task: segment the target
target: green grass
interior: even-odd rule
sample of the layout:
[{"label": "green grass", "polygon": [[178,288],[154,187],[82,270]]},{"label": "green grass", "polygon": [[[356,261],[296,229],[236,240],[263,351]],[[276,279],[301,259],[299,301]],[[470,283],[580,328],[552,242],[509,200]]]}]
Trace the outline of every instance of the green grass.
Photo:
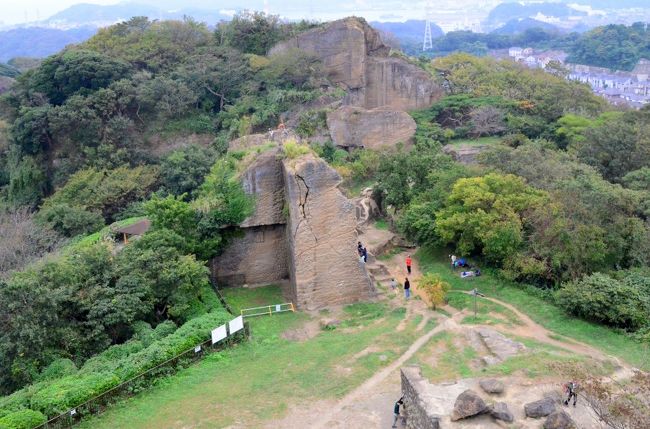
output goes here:
[{"label": "green grass", "polygon": [[[284,331],[302,327],[311,317],[303,313],[286,313],[249,319],[252,333],[251,340],[220,353],[216,353],[171,377],[164,379],[156,386],[111,408],[104,414],[83,422],[81,428],[216,428],[232,426],[261,427],[266,420],[282,416],[290,406],[308,404],[321,399],[333,399],[341,397],[402,354],[422,332],[415,332],[416,320],[409,321],[407,328],[398,335],[394,335],[394,328],[405,316],[404,309],[391,310],[383,303],[361,303],[345,307],[341,320],[343,324],[332,331],[319,331],[315,337],[304,341],[288,341],[281,336]],[[282,301],[280,288],[276,286],[254,289],[225,289],[224,294],[231,306],[237,309]],[[372,346],[371,352],[355,359],[355,355]]]},{"label": "green grass", "polygon": [[[478,298],[476,301],[477,317],[475,322],[473,313],[474,309],[474,297],[465,294],[451,291],[447,297],[448,304],[458,310],[469,309],[473,314],[463,319],[463,323],[477,323],[492,322],[490,324],[497,324],[504,323],[508,325],[520,325],[521,323],[516,314],[509,309],[502,306],[496,303]],[[492,316],[491,313],[497,315],[499,316]]]},{"label": "green grass", "polygon": [[473,139],[462,139],[452,140],[447,144],[456,147],[463,145],[468,146],[495,145],[501,143],[501,138],[492,136],[490,137],[484,137]]},{"label": "green grass", "polygon": [[[470,346],[460,348],[453,344],[453,334],[448,331],[444,331],[433,336],[425,346],[416,353],[409,363],[419,365],[422,369],[423,376],[434,382],[458,378],[466,378],[473,376],[473,371],[469,365],[471,361],[477,357],[477,352]],[[428,356],[435,352],[436,349],[440,349],[444,346],[445,350],[436,357],[435,365],[431,365],[426,362]]]},{"label": "green grass", "polygon": [[374,227],[380,230],[387,230],[389,229],[389,225],[387,221],[384,219],[379,219],[375,222]]},{"label": "green grass", "polygon": [[421,248],[416,255],[422,272],[436,272],[456,290],[469,290],[476,288],[488,296],[496,298],[512,305],[539,324],[556,333],[591,345],[610,355],[616,356],[629,363],[644,370],[650,370],[650,345],[637,342],[632,339],[626,334],[607,327],[572,317],[568,315],[555,305],[527,292],[526,288],[498,277],[495,273],[482,269],[483,275],[469,281],[459,277],[458,273],[450,270],[446,249]]}]

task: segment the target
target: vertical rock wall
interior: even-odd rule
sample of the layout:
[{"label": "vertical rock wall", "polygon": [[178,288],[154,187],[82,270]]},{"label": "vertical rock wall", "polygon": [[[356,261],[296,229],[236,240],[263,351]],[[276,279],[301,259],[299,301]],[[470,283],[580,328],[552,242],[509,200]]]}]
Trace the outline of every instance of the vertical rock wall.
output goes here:
[{"label": "vertical rock wall", "polygon": [[328,166],[326,162],[310,154],[293,160],[288,159],[283,162],[286,200],[289,210],[289,218],[286,229],[288,246],[290,278],[295,302],[300,308],[317,309],[328,305],[348,303],[369,299],[374,295],[372,284],[363,265],[359,263],[356,247],[357,239],[355,207],[337,188],[341,180],[337,172]]},{"label": "vertical rock wall", "polygon": [[426,401],[424,400],[427,381],[421,375],[420,368],[416,366],[409,366],[401,368],[401,384],[407,418],[406,428],[411,429],[440,429],[440,418],[428,409]]}]

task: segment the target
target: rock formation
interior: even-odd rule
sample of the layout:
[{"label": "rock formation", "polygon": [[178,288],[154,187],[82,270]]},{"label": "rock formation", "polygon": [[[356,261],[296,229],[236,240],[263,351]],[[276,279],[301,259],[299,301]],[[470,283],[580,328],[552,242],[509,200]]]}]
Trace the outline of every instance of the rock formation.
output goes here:
[{"label": "rock formation", "polygon": [[511,424],[514,420],[514,416],[510,410],[507,404],[503,402],[499,402],[490,407],[489,413],[494,419],[503,421]]},{"label": "rock formation", "polygon": [[354,147],[362,147],[374,149],[384,146],[393,146],[399,143],[410,143],[416,131],[416,123],[406,112],[393,110],[383,107],[370,110],[351,106],[344,106],[327,114],[327,123],[333,142],[338,146],[349,148]]},{"label": "rock formation", "polygon": [[478,155],[483,152],[487,151],[490,147],[490,145],[479,145],[461,144],[459,145],[447,145],[443,147],[443,151],[451,156],[455,160],[460,163],[467,165],[476,164]]},{"label": "rock formation", "polygon": [[370,299],[375,293],[364,265],[359,263],[356,251],[357,236],[356,206],[337,189],[341,180],[337,172],[328,166],[326,162],[310,154],[294,159],[284,159],[279,147],[267,148],[258,154],[241,175],[243,186],[246,192],[255,196],[256,204],[254,213],[240,225],[244,235],[234,240],[212,263],[212,272],[217,281],[229,285],[254,284],[267,284],[289,281],[292,301],[301,308],[316,309],[329,305],[348,303]]},{"label": "rock formation", "polygon": [[504,386],[503,382],[495,379],[488,379],[486,380],[480,380],[479,384],[482,390],[483,390],[487,393],[494,394],[498,394],[503,393],[505,387]]},{"label": "rock formation", "polygon": [[571,417],[564,411],[559,410],[549,414],[543,426],[543,429],[574,429],[577,427],[575,423]]},{"label": "rock formation", "polygon": [[466,390],[458,396],[455,402],[453,411],[451,415],[451,420],[454,421],[474,416],[482,413],[487,410],[487,406],[481,397],[475,392],[471,390]]},{"label": "rock formation", "polygon": [[408,416],[406,425],[407,429],[439,429],[441,416],[432,409],[430,397],[431,397],[430,383],[421,376],[421,369],[417,366],[408,366],[401,369],[401,387],[404,400],[404,405],[407,416]]},{"label": "rock formation", "polygon": [[[444,89],[435,82],[428,73],[403,57],[391,54],[391,49],[382,42],[379,33],[360,18],[347,18],[326,24],[280,43],[271,49],[270,55],[294,49],[299,49],[314,57],[322,63],[326,74],[331,82],[346,89],[347,93],[343,104],[356,107],[353,111],[359,118],[349,116],[350,109],[342,106],[340,112],[333,112],[328,115],[328,125],[333,141],[337,144],[345,147],[362,145],[368,147],[410,140],[414,131],[414,124],[404,112],[428,107],[443,96]],[[349,121],[348,125],[340,123]]]},{"label": "rock formation", "polygon": [[338,187],[342,179],[325,161],[309,154],[294,160],[286,159],[283,163],[286,201],[289,209],[287,232],[289,250],[290,272],[294,301],[300,306],[310,309],[320,308],[324,305],[348,303],[371,298],[372,292],[372,285],[363,265],[359,263],[356,248],[357,239],[355,206],[342,193]]},{"label": "rock formation", "polygon": [[539,418],[548,416],[556,410],[555,401],[551,398],[546,396],[546,398],[533,402],[524,405],[525,416],[533,418]]}]

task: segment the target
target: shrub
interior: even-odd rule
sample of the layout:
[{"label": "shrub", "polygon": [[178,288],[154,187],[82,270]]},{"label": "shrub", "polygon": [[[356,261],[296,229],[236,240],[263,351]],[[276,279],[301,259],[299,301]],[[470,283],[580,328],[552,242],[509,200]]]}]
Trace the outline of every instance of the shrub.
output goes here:
[{"label": "shrub", "polygon": [[49,228],[67,237],[72,237],[92,233],[101,229],[104,225],[104,220],[101,214],[89,211],[77,206],[71,206],[65,203],[61,203],[46,206],[37,214],[36,219],[41,225]]},{"label": "shrub", "polygon": [[77,368],[75,364],[70,359],[62,358],[54,361],[44,369],[38,377],[38,381],[51,380],[62,377],[75,374],[77,372]]},{"label": "shrub", "polygon": [[584,278],[580,281],[565,283],[556,295],[557,303],[568,312],[577,316],[587,319],[630,330],[639,329],[647,323],[647,316],[650,311],[650,301],[647,296],[647,292],[643,291],[629,279],[618,280],[601,273],[596,273]]},{"label": "shrub", "polygon": [[294,159],[300,156],[310,153],[309,147],[299,144],[294,140],[286,140],[283,145],[283,149],[285,156],[289,159]]},{"label": "shrub", "polygon": [[434,309],[438,306],[444,303],[447,292],[451,289],[450,284],[442,280],[439,274],[427,273],[418,280],[418,288],[424,291],[431,305]]},{"label": "shrub", "polygon": [[0,429],[31,429],[46,422],[47,420],[46,416],[39,412],[27,409],[23,409],[6,415],[0,419]]}]

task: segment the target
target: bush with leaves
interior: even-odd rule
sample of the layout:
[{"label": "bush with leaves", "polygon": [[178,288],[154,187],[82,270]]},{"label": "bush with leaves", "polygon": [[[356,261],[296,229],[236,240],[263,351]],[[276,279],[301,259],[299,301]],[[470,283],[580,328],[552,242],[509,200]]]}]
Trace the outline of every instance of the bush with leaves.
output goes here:
[{"label": "bush with leaves", "polygon": [[32,429],[46,422],[47,420],[46,416],[39,412],[28,409],[24,409],[18,411],[12,412],[0,418],[0,429]]},{"label": "bush with leaves", "polygon": [[418,289],[423,291],[428,299],[429,304],[435,309],[440,305],[442,305],[445,301],[446,295],[451,288],[450,284],[442,280],[439,274],[427,273],[418,280]]}]

